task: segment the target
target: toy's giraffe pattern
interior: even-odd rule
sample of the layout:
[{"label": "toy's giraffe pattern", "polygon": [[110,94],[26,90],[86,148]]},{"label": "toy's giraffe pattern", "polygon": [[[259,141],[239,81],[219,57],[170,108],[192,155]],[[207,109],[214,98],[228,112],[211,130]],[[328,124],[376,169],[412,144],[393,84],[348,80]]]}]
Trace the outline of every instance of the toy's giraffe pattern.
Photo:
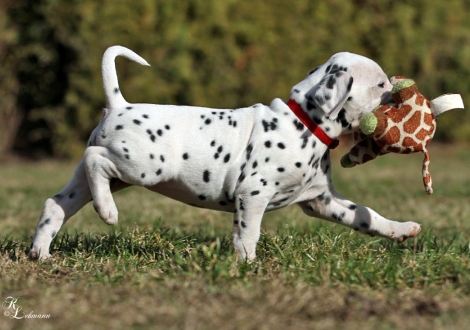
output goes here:
[{"label": "toy's giraffe pattern", "polygon": [[[382,155],[390,152],[407,154],[414,152],[423,152],[425,156],[422,169],[423,181],[425,187],[426,193],[431,194],[433,191],[431,176],[429,172],[430,156],[426,148],[432,139],[435,132],[436,122],[431,110],[430,102],[418,91],[416,84],[410,86],[399,90],[393,93],[393,98],[398,106],[392,106],[384,105],[377,109],[374,113],[379,123],[371,138],[363,133],[355,133],[354,136],[355,145],[351,150],[349,154],[351,161],[355,164],[361,164],[376,158],[378,155]],[[405,80],[404,76],[391,77],[392,84],[395,85],[399,82]]]}]

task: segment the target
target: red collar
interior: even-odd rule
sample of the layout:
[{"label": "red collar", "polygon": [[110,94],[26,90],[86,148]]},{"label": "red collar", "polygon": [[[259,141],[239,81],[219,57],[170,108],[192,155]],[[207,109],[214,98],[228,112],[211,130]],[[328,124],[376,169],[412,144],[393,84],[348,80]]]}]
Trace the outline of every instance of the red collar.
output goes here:
[{"label": "red collar", "polygon": [[296,101],[292,99],[290,99],[287,104],[292,111],[309,130],[326,145],[331,149],[333,149],[337,147],[339,143],[339,139],[333,139],[328,136],[308,115]]}]

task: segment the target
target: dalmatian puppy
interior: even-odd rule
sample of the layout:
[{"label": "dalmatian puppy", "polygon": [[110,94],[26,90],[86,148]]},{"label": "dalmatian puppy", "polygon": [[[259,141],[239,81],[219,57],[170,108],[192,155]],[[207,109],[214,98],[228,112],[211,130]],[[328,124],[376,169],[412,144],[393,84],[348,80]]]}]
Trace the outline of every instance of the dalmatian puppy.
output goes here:
[{"label": "dalmatian puppy", "polygon": [[234,110],[171,105],[133,104],[126,102],[120,91],[114,61],[117,56],[123,56],[143,65],[149,64],[131,50],[116,45],[105,52],[102,63],[103,84],[107,103],[101,120],[91,135],[87,149],[70,182],[56,195],[46,200],[38,223],[29,255],[32,260],[50,257],[49,248],[52,240],[65,222],[91,200],[97,213],[110,226],[118,223],[118,211],[111,193],[133,185],[141,186],[189,205],[233,213],[233,245],[240,259],[254,259],[263,213],[297,203],[307,215],[345,225],[366,234],[383,236],[400,241],[418,235],[421,229],[417,223],[390,221],[370,208],[353,203],[336,192],[331,181],[330,149],[337,145],[337,136],[357,130],[361,116],[390,100],[391,85],[382,69],[371,59],[346,52],[335,54],[324,64],[311,71],[306,78],[292,88],[289,103],[275,98],[269,106],[261,104]]}]

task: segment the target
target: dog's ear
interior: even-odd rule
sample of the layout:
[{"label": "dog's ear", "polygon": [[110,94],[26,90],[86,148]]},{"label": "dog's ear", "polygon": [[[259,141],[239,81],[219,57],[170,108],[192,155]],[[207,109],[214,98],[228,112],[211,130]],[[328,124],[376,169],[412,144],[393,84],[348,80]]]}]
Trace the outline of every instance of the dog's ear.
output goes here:
[{"label": "dog's ear", "polygon": [[314,98],[316,102],[326,114],[328,118],[334,120],[348,98],[353,82],[353,77],[345,71],[336,71],[338,72],[326,74],[319,83],[314,93]]}]

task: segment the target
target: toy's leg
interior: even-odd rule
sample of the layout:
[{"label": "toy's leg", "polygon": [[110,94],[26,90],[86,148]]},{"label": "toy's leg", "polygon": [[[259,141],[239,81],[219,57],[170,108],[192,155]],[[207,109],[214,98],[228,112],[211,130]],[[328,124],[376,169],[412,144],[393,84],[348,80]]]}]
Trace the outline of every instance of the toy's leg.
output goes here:
[{"label": "toy's leg", "polygon": [[330,186],[322,194],[311,200],[299,203],[303,211],[308,215],[344,225],[371,236],[377,235],[388,238],[394,239],[401,242],[408,238],[417,236],[421,230],[420,224],[412,222],[399,222],[390,220],[385,218],[370,208],[356,204],[346,199],[338,193]]},{"label": "toy's leg", "polygon": [[429,170],[430,160],[430,156],[429,152],[425,149],[424,150],[424,155],[425,155],[423,163],[422,173],[423,177],[423,181],[425,188],[425,190],[427,194],[431,194],[433,193],[433,189],[432,180]]},{"label": "toy's leg", "polygon": [[351,149],[348,154],[344,155],[341,159],[341,163],[342,167],[348,168],[353,167],[359,164],[363,164],[369,161],[374,159],[378,156],[387,153],[387,152],[381,149],[373,139],[364,135],[365,134],[358,133],[355,137],[355,145]]}]

